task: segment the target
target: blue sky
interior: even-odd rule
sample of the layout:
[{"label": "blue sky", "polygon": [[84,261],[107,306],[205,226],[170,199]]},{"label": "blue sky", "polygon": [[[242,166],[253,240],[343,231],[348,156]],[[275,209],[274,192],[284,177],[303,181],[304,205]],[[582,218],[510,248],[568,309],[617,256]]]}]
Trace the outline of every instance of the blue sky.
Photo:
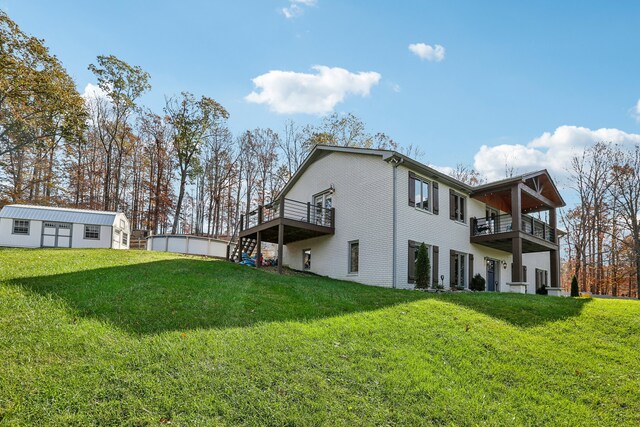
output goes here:
[{"label": "blue sky", "polygon": [[[141,102],[160,113],[166,96],[185,91],[212,97],[228,108],[233,132],[256,127],[270,127],[279,131],[288,118],[300,124],[317,123],[324,111],[351,112],[364,120],[371,132],[385,132],[402,145],[420,145],[426,154],[423,161],[435,165],[472,164],[492,179],[503,175],[505,161],[521,172],[546,167],[563,179],[565,167],[572,153],[592,141],[604,139],[626,144],[640,143],[640,2],[556,2],[424,2],[310,0],[216,1],[120,1],[98,2],[18,0],[0,0],[0,7],[27,32],[42,38],[73,76],[80,91],[95,80],[86,67],[100,54],[113,54],[150,72],[153,89]],[[409,49],[411,44],[425,44],[416,51],[428,54],[423,59]]]}]

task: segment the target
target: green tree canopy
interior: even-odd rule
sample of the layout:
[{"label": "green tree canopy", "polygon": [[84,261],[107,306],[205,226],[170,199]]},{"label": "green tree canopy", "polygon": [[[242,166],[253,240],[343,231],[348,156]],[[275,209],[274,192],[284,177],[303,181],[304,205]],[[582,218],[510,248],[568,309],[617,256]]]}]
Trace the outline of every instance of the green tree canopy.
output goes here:
[{"label": "green tree canopy", "polygon": [[31,144],[44,143],[50,140],[62,137],[69,139],[82,137],[86,118],[83,99],[78,92],[72,79],[55,56],[50,54],[43,40],[28,35],[21,31],[17,24],[11,20],[5,12],[0,11],[0,156]]}]

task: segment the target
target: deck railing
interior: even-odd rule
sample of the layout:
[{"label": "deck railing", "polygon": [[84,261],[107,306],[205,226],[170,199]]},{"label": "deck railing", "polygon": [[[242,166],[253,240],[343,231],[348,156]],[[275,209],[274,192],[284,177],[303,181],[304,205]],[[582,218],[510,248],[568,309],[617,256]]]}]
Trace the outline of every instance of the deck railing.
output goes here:
[{"label": "deck railing", "polygon": [[316,206],[309,202],[302,202],[291,199],[280,199],[269,204],[259,206],[245,215],[241,215],[242,230],[246,230],[279,218],[285,218],[305,223],[334,228],[335,224],[335,209]]},{"label": "deck railing", "polygon": [[[489,218],[472,218],[471,223],[471,235],[476,236],[489,235],[514,231],[511,214],[504,214]],[[555,242],[555,229],[544,222],[528,215],[521,215],[521,232],[530,234],[546,241]]]}]

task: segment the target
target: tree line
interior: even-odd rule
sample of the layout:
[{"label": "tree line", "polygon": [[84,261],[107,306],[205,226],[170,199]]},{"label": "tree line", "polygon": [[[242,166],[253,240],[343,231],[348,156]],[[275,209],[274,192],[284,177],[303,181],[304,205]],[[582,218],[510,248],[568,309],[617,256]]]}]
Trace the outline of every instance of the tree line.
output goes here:
[{"label": "tree line", "polygon": [[563,267],[563,283],[568,284],[575,275],[581,291],[618,296],[640,297],[640,144],[627,148],[606,142],[598,142],[573,157],[570,165],[571,183],[579,199],[579,205],[562,212],[561,223],[567,232],[566,241],[567,258]]},{"label": "tree line", "polygon": [[[166,97],[164,108],[155,112],[140,103],[140,98],[151,90],[151,76],[139,66],[134,66],[112,55],[99,56],[87,67],[95,75],[100,91],[84,97],[79,94],[73,81],[57,58],[50,53],[43,40],[25,34],[4,12],[0,11],[0,206],[9,203],[28,203],[125,212],[130,219],[132,229],[163,233],[186,233],[225,237],[233,235],[241,213],[247,213],[256,205],[270,202],[298,168],[314,145],[321,144],[396,149],[411,157],[422,157],[420,149],[414,146],[400,147],[386,134],[369,132],[362,120],[352,114],[325,116],[317,124],[301,126],[291,121],[285,122],[280,130],[265,128],[249,129],[235,135],[228,128],[229,112],[213,98],[184,92]],[[570,168],[572,184],[579,198],[579,204],[562,212],[561,224],[568,233],[565,238],[566,258],[563,269],[563,283],[568,284],[575,275],[582,290],[615,295],[640,296],[640,146],[628,149],[604,142],[593,145],[572,159]],[[484,178],[471,167],[460,164],[450,173],[456,178],[473,185],[485,182]],[[505,165],[505,175],[511,174]]]},{"label": "tree line", "polygon": [[[279,130],[256,128],[233,135],[228,126],[229,112],[213,98],[184,92],[167,98],[161,111],[153,111],[140,104],[140,98],[151,90],[151,76],[139,66],[134,66],[112,55],[100,56],[88,68],[95,76],[100,90],[83,98],[78,92],[72,79],[55,56],[50,54],[43,41],[25,34],[4,12],[0,11],[0,204],[28,203],[125,212],[131,221],[132,228],[159,233],[189,233],[228,236],[232,234],[241,212],[248,212],[253,205],[268,203],[289,179],[315,144],[323,144],[398,149],[396,143],[384,133],[369,133],[361,119],[351,114],[326,116],[316,125],[300,126],[290,120]],[[418,152],[413,146],[407,152]]]}]

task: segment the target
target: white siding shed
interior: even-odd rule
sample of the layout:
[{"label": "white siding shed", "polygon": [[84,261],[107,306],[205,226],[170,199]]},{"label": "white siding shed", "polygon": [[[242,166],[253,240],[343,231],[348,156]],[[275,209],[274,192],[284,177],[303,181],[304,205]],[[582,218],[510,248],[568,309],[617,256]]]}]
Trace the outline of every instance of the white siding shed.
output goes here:
[{"label": "white siding shed", "polygon": [[33,248],[42,247],[77,248],[104,248],[129,249],[130,224],[124,213],[28,205],[6,205],[0,212],[0,246]]}]

